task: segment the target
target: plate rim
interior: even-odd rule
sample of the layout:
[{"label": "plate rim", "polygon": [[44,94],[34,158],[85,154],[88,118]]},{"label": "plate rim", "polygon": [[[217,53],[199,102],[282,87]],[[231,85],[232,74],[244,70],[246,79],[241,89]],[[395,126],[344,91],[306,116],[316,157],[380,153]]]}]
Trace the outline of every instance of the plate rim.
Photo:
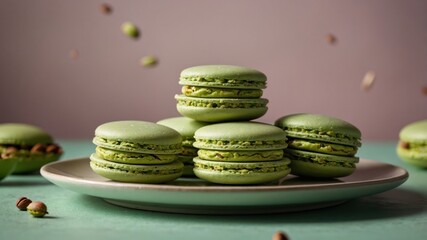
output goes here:
[{"label": "plate rim", "polygon": [[84,179],[62,175],[48,170],[58,165],[66,164],[70,162],[89,161],[91,160],[87,157],[77,158],[57,161],[44,165],[40,170],[41,175],[48,180],[53,179],[60,182],[70,182],[84,184],[88,184],[92,186],[113,187],[149,190],[164,191],[189,192],[241,192],[250,192],[254,191],[258,192],[269,191],[267,192],[279,191],[318,190],[333,189],[354,187],[384,184],[398,182],[404,183],[409,178],[409,174],[407,170],[401,167],[391,164],[379,161],[360,158],[360,162],[372,162],[387,165],[401,171],[401,174],[388,178],[383,178],[370,180],[349,182],[343,182],[325,183],[320,185],[314,184],[308,184],[303,186],[299,185],[259,185],[237,186],[220,185],[210,186],[185,186],[179,185],[159,184],[128,183],[122,182],[116,182],[112,181],[108,182],[100,182],[100,181]]}]

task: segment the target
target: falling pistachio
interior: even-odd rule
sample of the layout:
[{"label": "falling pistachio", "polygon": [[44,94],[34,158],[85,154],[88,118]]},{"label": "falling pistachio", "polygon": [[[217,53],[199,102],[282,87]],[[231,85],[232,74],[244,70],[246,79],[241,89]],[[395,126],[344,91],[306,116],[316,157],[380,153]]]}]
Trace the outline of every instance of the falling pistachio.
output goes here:
[{"label": "falling pistachio", "polygon": [[105,3],[101,4],[99,9],[101,13],[106,14],[110,14],[112,12],[112,8],[109,4]]},{"label": "falling pistachio", "polygon": [[141,57],[140,62],[141,66],[146,67],[153,67],[157,65],[158,63],[158,59],[156,57],[152,56],[146,56],[142,58]]},{"label": "falling pistachio", "polygon": [[129,37],[133,38],[135,39],[139,37],[139,30],[133,23],[129,22],[126,22],[122,24],[121,27],[122,32]]},{"label": "falling pistachio", "polygon": [[332,45],[336,43],[337,42],[337,38],[332,34],[328,34],[327,36],[326,34],[326,41],[330,44]]},{"label": "falling pistachio", "polygon": [[376,77],[375,72],[371,71],[368,71],[365,75],[363,79],[362,80],[361,86],[362,90],[367,91],[369,91],[372,87]]}]

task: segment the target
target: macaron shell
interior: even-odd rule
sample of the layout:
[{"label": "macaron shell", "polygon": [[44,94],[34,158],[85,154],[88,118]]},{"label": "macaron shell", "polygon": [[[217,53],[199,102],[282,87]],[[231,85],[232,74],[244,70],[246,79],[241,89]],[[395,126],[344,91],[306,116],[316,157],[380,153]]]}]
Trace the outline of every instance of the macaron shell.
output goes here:
[{"label": "macaron shell", "polygon": [[291,174],[297,175],[302,177],[319,178],[337,178],[347,176],[352,174],[357,168],[347,168],[336,166],[327,166],[309,162],[295,160],[291,160],[290,168],[292,169]]},{"label": "macaron shell", "polygon": [[265,83],[267,79],[265,74],[257,70],[250,68],[240,66],[228,65],[204,65],[200,66],[196,66],[185,69],[181,72],[180,77],[180,84],[183,85],[206,86],[228,87],[249,88],[265,88]]},{"label": "macaron shell", "polygon": [[251,184],[261,184],[279,180],[289,174],[290,170],[288,166],[289,160],[270,161],[268,162],[251,162],[247,163],[243,162],[234,162],[228,163],[203,160],[199,158],[194,158],[195,165],[194,172],[196,176],[207,181],[220,184],[242,185]]},{"label": "macaron shell", "polygon": [[325,115],[304,113],[288,115],[276,120],[275,125],[285,130],[288,136],[293,137],[307,139],[318,140],[335,143],[353,146],[361,146],[361,131],[353,125],[343,120]]},{"label": "macaron shell", "polygon": [[420,121],[414,122],[402,128],[399,134],[400,139],[406,142],[423,143],[427,144],[427,120],[422,120]]},{"label": "macaron shell", "polygon": [[34,172],[39,170],[42,166],[51,162],[56,161],[60,158],[62,154],[33,154],[27,157],[15,158],[14,158],[17,162],[16,166],[13,172],[13,174],[24,174]]},{"label": "macaron shell", "polygon": [[24,145],[31,146],[39,143],[42,144],[49,144],[53,142],[52,138],[50,135],[40,128],[32,125],[20,123],[5,123],[0,125],[0,144],[7,144]]},{"label": "macaron shell", "polygon": [[285,141],[286,137],[285,133],[279,128],[275,126],[269,124],[257,122],[229,122],[225,123],[220,123],[207,126],[203,127],[196,131],[195,136],[196,140],[204,139],[209,140],[217,140],[240,141]]},{"label": "macaron shell", "polygon": [[90,166],[94,172],[106,178],[116,181],[124,182],[145,183],[163,183],[171,181],[176,179],[182,175],[183,168],[183,164],[181,162],[177,161],[168,164],[154,165],[136,165],[117,163],[112,162],[100,159],[96,155],[92,154],[90,158]]},{"label": "macaron shell", "polygon": [[246,108],[210,108],[202,107],[184,106],[178,104],[177,107],[178,112],[182,115],[193,119],[198,121],[202,121],[212,123],[231,121],[237,121],[252,120],[260,117],[264,115],[267,111],[268,107]]},{"label": "macaron shell", "polygon": [[95,135],[96,137],[114,141],[123,142],[146,145],[160,145],[158,146],[167,145],[175,145],[180,144],[182,140],[180,134],[176,131],[168,127],[154,123],[150,122],[140,121],[117,121],[105,123],[97,127],[95,131]]},{"label": "macaron shell", "polygon": [[228,122],[226,123],[222,123],[210,125],[202,128],[196,131],[195,136],[196,141],[193,145],[199,149],[222,150],[248,151],[253,150],[267,150],[284,149],[287,145],[285,141],[286,139],[286,135],[281,129],[269,124],[253,122]]},{"label": "macaron shell", "polygon": [[177,131],[185,140],[193,139],[194,142],[194,134],[196,130],[209,124],[209,123],[197,121],[193,119],[185,117],[176,117],[172,118],[169,118],[158,121],[157,124],[159,124],[173,129]]}]

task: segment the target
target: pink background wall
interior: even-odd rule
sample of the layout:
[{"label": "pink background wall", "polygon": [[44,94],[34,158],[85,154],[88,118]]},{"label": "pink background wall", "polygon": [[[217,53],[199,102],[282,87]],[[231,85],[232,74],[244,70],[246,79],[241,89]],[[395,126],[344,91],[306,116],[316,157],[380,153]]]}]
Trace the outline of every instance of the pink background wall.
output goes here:
[{"label": "pink background wall", "polygon": [[[298,112],[310,112],[328,114],[348,120],[360,128],[365,139],[396,139],[400,128],[406,123],[427,117],[427,94],[422,94],[422,88],[427,86],[427,1],[380,0],[374,1],[284,1],[280,0],[250,1],[225,0],[205,1],[196,0],[168,1],[107,1],[113,8],[112,14],[106,15],[99,12],[99,5],[104,1],[67,1],[49,0],[30,1],[2,0],[0,7],[0,82],[2,109],[0,122],[27,122],[41,126],[59,138],[89,138],[98,124],[111,120],[134,119],[153,121],[177,115],[174,94],[180,92],[178,81],[180,71],[186,67],[204,64],[231,64],[255,67],[268,75],[268,86],[263,95],[270,100],[268,113],[259,120],[270,123],[282,115]],[[120,25],[126,21],[133,21],[141,30],[141,39],[131,40],[121,33]],[[156,68],[146,69],[140,67],[138,61],[144,55],[156,55],[161,63]],[[367,71],[376,72],[376,80],[369,92],[361,91],[360,82]],[[336,36],[337,42],[333,46],[324,39],[329,32]],[[68,53],[73,49],[79,50],[79,59],[71,60]]]}]

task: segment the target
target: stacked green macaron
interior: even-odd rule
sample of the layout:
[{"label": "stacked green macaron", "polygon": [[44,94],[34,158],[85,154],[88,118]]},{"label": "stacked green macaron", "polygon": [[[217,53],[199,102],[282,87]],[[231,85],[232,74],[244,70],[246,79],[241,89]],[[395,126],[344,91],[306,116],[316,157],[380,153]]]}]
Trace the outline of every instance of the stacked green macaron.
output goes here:
[{"label": "stacked green macaron", "polygon": [[187,68],[181,72],[179,84],[182,85],[182,94],[175,96],[177,102],[177,109],[180,114],[198,121],[209,122],[220,122],[249,120],[257,118],[262,116],[266,113],[268,100],[260,97],[262,96],[262,89],[266,87],[266,76],[261,72],[254,69],[244,67],[229,65],[206,65]]},{"label": "stacked green macaron", "polygon": [[63,152],[61,147],[53,142],[53,138],[47,132],[36,126],[20,123],[5,123],[0,125],[0,163],[1,171],[0,175],[4,176],[11,172],[20,174],[37,171],[44,165],[48,163],[59,159]]},{"label": "stacked green macaron", "polygon": [[283,178],[290,172],[289,163],[289,159],[283,157],[283,149],[286,148],[286,137],[284,132],[280,128],[267,124],[252,122],[229,122],[215,124],[203,127],[196,131],[194,136],[196,140],[194,146],[199,148],[198,157],[194,158],[194,173],[200,178],[214,183],[225,184],[258,184],[271,182]]},{"label": "stacked green macaron", "polygon": [[334,178],[346,176],[351,174],[355,171],[359,158],[354,156],[361,145],[361,132],[353,125],[343,120],[325,115],[303,113],[289,115],[279,118],[274,124],[284,130],[288,139],[288,147],[285,151],[285,156],[290,157],[292,173],[293,174],[305,177]]},{"label": "stacked green macaron", "polygon": [[205,122],[200,122],[189,118],[183,117],[175,117],[173,118],[169,118],[158,121],[157,123],[171,128],[175,130],[181,134],[182,138],[182,150],[180,154],[179,152],[178,158],[184,165],[183,176],[187,177],[191,177],[195,176],[193,170],[194,165],[193,158],[197,156],[197,151],[198,149],[193,146],[194,140],[195,142],[194,135],[196,130],[209,124]]},{"label": "stacked green macaron", "polygon": [[174,180],[182,175],[183,169],[183,163],[177,160],[178,155],[181,151],[182,138],[178,132],[168,127],[149,122],[141,121],[116,121],[106,123],[101,125],[96,128],[93,143],[97,145],[95,153],[90,156],[91,161],[90,165],[93,171],[102,176],[112,180],[124,182],[149,183],[162,183]]},{"label": "stacked green macaron", "polygon": [[399,134],[400,140],[397,146],[397,153],[400,158],[406,162],[422,168],[427,168],[427,120],[420,120],[422,121],[413,122],[402,128]]}]

